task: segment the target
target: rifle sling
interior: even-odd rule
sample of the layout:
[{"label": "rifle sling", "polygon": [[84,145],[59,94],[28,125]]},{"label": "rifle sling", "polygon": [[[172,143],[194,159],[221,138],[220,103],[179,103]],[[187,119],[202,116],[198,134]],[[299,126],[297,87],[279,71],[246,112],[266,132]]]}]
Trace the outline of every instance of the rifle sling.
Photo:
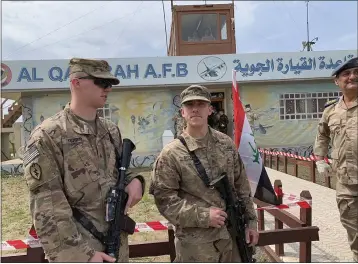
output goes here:
[{"label": "rifle sling", "polygon": [[[81,213],[77,208],[73,207],[70,208],[72,208],[73,216],[79,223],[97,239],[104,245],[106,244],[106,234],[103,233],[98,231],[97,229],[90,220]],[[116,156],[116,163],[118,163],[120,158],[120,156],[115,144],[114,140],[110,132],[108,130],[110,140],[114,147]],[[120,176],[119,174],[118,177]]]},{"label": "rifle sling", "polygon": [[97,229],[90,220],[86,217],[76,208],[72,208],[73,216],[84,228],[88,231],[97,239],[104,245],[105,245],[106,240],[106,236],[105,234],[98,231]]},{"label": "rifle sling", "polygon": [[181,136],[176,137],[178,138],[185,147],[189,153],[193,161],[199,175],[199,176],[207,187],[211,186],[210,185],[210,181],[205,169],[199,159],[195,154],[194,151],[190,151],[183,137]]}]

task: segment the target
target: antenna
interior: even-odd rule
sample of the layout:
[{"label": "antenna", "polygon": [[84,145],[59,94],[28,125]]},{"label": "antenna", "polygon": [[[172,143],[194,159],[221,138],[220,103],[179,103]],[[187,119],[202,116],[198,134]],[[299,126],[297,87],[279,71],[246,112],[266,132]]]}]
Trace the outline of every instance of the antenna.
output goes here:
[{"label": "antenna", "polygon": [[307,51],[310,51],[311,48],[310,47],[309,40],[310,42],[309,37],[309,4],[308,6],[309,2],[310,1],[306,1],[306,6],[307,14],[306,19],[307,17],[306,21],[307,19]]},{"label": "antenna", "polygon": [[309,1],[305,1],[306,3],[306,15],[307,33],[307,41],[302,41],[303,51],[307,48],[307,51],[313,51],[312,46],[318,41],[318,37],[316,37],[310,41],[309,34]]}]

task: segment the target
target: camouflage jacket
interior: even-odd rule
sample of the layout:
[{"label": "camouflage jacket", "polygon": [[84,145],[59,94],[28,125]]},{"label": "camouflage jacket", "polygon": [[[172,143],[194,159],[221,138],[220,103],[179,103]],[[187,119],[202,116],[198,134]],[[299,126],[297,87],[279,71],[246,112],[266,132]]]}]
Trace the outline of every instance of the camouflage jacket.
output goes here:
[{"label": "camouflage jacket", "polygon": [[[88,123],[79,119],[71,112],[68,104],[64,110],[46,120],[34,129],[27,144],[24,156],[24,173],[30,193],[30,209],[34,225],[47,257],[50,262],[86,262],[93,256],[95,251],[104,251],[104,246],[96,239],[80,224],[73,218],[71,207],[75,207],[91,221],[100,232],[107,231],[108,225],[105,221],[105,198],[110,187],[114,185],[119,174],[115,164],[115,152],[114,147],[109,138],[110,132],[121,154],[122,140],[120,132],[117,126],[108,120],[96,118],[97,128],[97,135],[92,133]],[[123,234],[123,242],[120,254],[120,259],[126,261],[128,257],[127,234]],[[144,181],[142,176],[133,174],[129,172],[126,179],[126,185],[136,176],[142,181],[144,191]]]},{"label": "camouflage jacket", "polygon": [[[151,178],[150,193],[154,195],[155,201],[159,211],[162,215],[176,227],[176,238],[190,242],[210,242],[219,239],[228,239],[230,236],[226,227],[218,228],[209,227],[209,209],[213,206],[225,210],[226,206],[224,201],[220,196],[219,192],[206,186],[199,176],[196,168],[188,152],[179,139],[175,139],[164,147],[154,164]],[[185,132],[181,134],[187,143],[189,150],[194,151],[197,156],[203,165],[206,171],[210,181],[218,178],[222,172],[227,172],[229,178],[237,193],[244,199],[250,220],[249,224],[251,228],[256,228],[256,223],[257,219],[250,193],[251,192],[248,179],[245,173],[244,166],[233,142],[231,138],[209,127],[208,144],[200,144]]]},{"label": "camouflage jacket", "polygon": [[332,146],[332,150],[331,154],[333,171],[337,174],[338,179],[341,183],[348,184],[358,184],[358,123],[358,97],[352,107],[348,109],[346,107],[342,96],[337,102],[327,105],[319,122],[317,134],[314,149],[314,154],[320,156],[326,156],[328,153],[328,149],[330,142]]}]

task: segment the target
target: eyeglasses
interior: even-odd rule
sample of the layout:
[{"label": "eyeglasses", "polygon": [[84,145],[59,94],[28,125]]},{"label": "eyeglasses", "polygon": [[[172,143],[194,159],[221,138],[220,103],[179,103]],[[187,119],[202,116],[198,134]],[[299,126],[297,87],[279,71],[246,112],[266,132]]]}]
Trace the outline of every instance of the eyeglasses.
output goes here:
[{"label": "eyeglasses", "polygon": [[95,85],[99,86],[101,88],[105,89],[110,88],[112,87],[112,83],[109,80],[105,79],[96,78],[91,76],[87,76],[83,77],[79,77],[76,79],[86,79],[93,80]]}]

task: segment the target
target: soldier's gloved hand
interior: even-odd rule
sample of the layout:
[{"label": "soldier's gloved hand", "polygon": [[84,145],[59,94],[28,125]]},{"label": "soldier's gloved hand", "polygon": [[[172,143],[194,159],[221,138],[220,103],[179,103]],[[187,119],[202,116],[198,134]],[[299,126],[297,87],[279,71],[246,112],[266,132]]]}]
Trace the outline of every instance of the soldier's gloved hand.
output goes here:
[{"label": "soldier's gloved hand", "polygon": [[324,177],[328,176],[328,172],[329,174],[332,170],[331,166],[328,164],[327,164],[325,160],[320,160],[316,162],[317,169],[320,175]]}]

